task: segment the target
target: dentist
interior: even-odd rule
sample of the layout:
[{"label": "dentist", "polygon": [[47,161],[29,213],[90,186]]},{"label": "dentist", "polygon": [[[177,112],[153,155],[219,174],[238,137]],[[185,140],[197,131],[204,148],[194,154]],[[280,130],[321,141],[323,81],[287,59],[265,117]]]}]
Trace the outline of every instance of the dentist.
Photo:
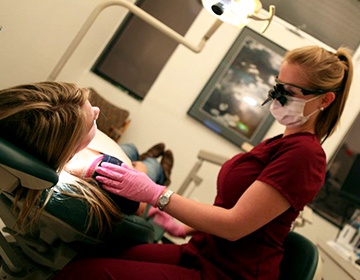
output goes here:
[{"label": "dentist", "polygon": [[80,275],[87,279],[259,279],[279,279],[279,266],[284,253],[283,242],[290,230],[291,225],[305,205],[311,202],[323,184],[326,170],[326,156],[321,145],[335,130],[339,122],[350,88],[353,72],[350,50],[341,47],[334,53],[317,46],[308,46],[289,51],[284,58],[279,74],[266,102],[271,101],[271,112],[278,122],[286,126],[283,134],[264,140],[249,152],[236,155],[222,166],[217,179],[217,195],[213,205],[204,204],[181,196],[153,182],[145,175],[124,165],[120,166],[104,163],[96,169],[97,179],[107,191],[134,200],[149,203],[174,217],[195,230],[193,236],[187,244],[180,245],[170,244],[148,244],[136,246],[118,253],[117,257],[105,258],[80,259],[71,263],[60,272],[58,279],[77,279]]}]

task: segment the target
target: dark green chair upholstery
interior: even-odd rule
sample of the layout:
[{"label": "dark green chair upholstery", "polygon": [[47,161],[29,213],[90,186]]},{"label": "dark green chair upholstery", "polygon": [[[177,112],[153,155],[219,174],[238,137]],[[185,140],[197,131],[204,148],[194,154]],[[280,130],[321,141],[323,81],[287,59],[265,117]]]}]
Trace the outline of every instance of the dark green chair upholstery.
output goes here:
[{"label": "dark green chair upholstery", "polygon": [[320,264],[321,265],[319,257],[319,252],[316,246],[309,240],[303,236],[295,232],[291,231],[286,238],[284,242],[284,246],[285,252],[283,259],[280,266],[280,275],[279,280],[313,280],[315,276],[319,271],[317,271]]}]

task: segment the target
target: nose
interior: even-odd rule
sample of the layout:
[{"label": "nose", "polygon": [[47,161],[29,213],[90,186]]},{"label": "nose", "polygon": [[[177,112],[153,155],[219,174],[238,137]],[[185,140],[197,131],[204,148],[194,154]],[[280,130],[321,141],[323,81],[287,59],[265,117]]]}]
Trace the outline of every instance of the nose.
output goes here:
[{"label": "nose", "polygon": [[100,112],[100,108],[95,106],[92,107],[94,112],[94,118],[95,116],[94,120],[97,120],[99,116]]}]

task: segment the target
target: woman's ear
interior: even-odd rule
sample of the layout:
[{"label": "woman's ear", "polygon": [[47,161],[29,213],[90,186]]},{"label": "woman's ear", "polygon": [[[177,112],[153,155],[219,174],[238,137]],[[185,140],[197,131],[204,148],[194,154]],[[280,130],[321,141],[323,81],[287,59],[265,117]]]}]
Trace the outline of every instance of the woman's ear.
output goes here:
[{"label": "woman's ear", "polygon": [[323,95],[322,100],[321,106],[324,108],[326,108],[335,100],[336,96],[334,92],[328,92]]}]

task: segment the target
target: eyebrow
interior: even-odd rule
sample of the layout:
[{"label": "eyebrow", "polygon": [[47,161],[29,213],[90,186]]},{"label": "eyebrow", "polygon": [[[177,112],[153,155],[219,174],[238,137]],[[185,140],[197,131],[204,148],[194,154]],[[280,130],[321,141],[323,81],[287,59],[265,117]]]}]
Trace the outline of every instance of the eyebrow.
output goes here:
[{"label": "eyebrow", "polygon": [[301,89],[301,91],[303,95],[316,94],[323,94],[329,92],[338,92],[344,89],[341,87],[325,89],[311,89],[305,88],[292,84],[282,83],[284,82],[279,81],[278,77],[276,77],[275,80],[276,83],[280,85],[285,86],[287,85]]},{"label": "eyebrow", "polygon": [[330,91],[338,91],[339,89],[340,88],[326,90],[322,89],[318,89],[314,90],[306,88],[301,87],[290,83],[284,83],[280,81],[279,80],[277,76],[275,79],[275,81],[276,83],[282,85],[282,86],[286,86],[286,85],[294,87],[300,89],[303,95],[319,94],[323,94]]}]

